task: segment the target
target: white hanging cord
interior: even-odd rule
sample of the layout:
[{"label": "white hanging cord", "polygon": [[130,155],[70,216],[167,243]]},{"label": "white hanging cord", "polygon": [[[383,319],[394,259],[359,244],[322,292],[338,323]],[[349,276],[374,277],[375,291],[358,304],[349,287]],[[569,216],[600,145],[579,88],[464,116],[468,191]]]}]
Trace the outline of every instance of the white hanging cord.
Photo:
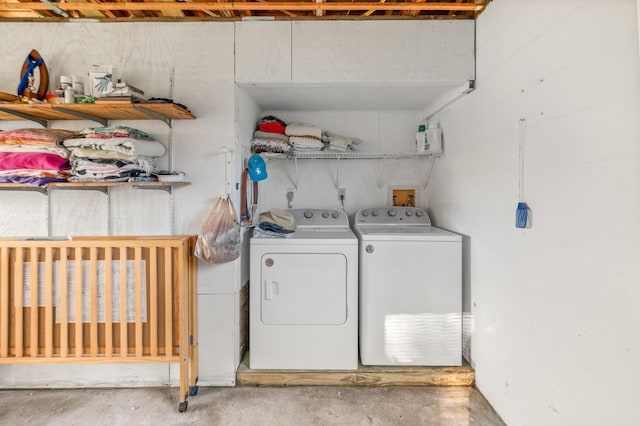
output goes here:
[{"label": "white hanging cord", "polygon": [[431,156],[429,160],[430,164],[430,166],[426,175],[425,180],[424,186],[425,190],[427,188],[434,170],[436,162],[436,158],[435,156]]},{"label": "white hanging cord", "polygon": [[518,152],[519,164],[519,201],[524,203],[524,166],[525,158],[524,160],[525,150],[525,142],[526,124],[526,120],[523,118],[519,120],[519,148]]}]

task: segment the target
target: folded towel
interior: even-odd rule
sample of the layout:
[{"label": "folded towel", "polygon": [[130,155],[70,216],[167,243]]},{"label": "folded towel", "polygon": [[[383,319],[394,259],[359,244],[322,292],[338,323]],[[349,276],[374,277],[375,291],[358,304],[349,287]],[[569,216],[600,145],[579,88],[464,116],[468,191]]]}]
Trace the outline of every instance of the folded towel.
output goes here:
[{"label": "folded towel", "polygon": [[333,137],[329,137],[329,143],[331,146],[338,147],[346,149],[351,145],[352,141],[351,139],[346,138],[338,136],[331,136]]},{"label": "folded towel", "polygon": [[289,136],[311,136],[321,140],[322,134],[322,130],[312,125],[308,124],[293,123],[288,125],[285,130],[285,134]]},{"label": "folded towel", "polygon": [[341,138],[350,141],[351,146],[352,145],[357,145],[362,143],[362,139],[345,136],[340,135],[330,131],[325,131],[322,136],[322,140],[325,142],[329,143],[330,142],[332,138]]},{"label": "folded towel", "polygon": [[328,144],[325,149],[328,151],[343,152],[347,152],[349,149],[346,147],[342,147],[329,144]]},{"label": "folded towel", "polygon": [[324,145],[318,138],[303,136],[290,136],[289,140],[291,145],[297,148],[308,148],[323,149]]},{"label": "folded towel", "polygon": [[254,132],[254,138],[261,139],[277,139],[285,142],[289,142],[289,137],[285,135],[280,133],[268,132],[258,130]]}]

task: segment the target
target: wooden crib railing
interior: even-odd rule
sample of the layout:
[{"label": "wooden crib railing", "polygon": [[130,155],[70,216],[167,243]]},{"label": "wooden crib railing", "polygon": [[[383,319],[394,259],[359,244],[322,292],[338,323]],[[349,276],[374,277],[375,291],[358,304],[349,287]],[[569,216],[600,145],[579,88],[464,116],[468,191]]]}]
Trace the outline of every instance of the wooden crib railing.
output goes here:
[{"label": "wooden crib railing", "polygon": [[190,236],[164,237],[74,237],[69,240],[38,240],[0,239],[0,364],[39,363],[114,363],[155,362],[180,364],[180,393],[179,412],[187,409],[187,396],[197,394],[198,358],[196,284],[196,259],[193,253],[195,238]]}]

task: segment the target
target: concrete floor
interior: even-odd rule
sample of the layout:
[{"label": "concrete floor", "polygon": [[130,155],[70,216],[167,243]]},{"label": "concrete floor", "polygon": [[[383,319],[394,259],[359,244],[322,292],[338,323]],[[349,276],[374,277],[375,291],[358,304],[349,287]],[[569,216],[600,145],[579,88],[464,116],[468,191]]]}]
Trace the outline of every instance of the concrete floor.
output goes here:
[{"label": "concrete floor", "polygon": [[179,413],[176,388],[21,390],[0,390],[0,425],[239,425],[419,425],[442,425],[447,426],[470,425],[496,426],[504,424],[484,398],[474,387],[349,387],[315,386],[311,387],[264,387],[200,388],[198,395],[190,397],[187,413]]}]

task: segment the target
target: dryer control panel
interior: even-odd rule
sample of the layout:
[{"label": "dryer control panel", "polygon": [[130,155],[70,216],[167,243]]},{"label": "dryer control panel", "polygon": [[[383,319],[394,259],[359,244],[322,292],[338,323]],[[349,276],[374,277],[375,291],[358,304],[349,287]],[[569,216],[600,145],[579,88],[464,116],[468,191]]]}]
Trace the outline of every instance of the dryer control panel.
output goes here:
[{"label": "dryer control panel", "polygon": [[293,215],[297,228],[344,228],[349,229],[349,223],[347,215],[342,211],[338,210],[318,209],[291,209],[286,210]]},{"label": "dryer control panel", "polygon": [[358,211],[355,218],[355,225],[391,225],[395,224],[410,225],[432,225],[427,212],[422,209],[413,207],[394,207],[369,208]]}]

